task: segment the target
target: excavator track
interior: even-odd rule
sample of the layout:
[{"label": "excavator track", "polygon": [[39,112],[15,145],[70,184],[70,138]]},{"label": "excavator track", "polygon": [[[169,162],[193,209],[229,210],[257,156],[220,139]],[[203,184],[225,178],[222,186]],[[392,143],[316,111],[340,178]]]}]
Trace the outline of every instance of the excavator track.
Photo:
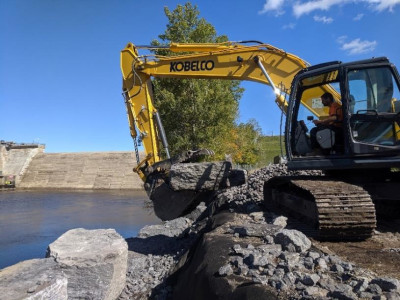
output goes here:
[{"label": "excavator track", "polygon": [[266,182],[264,187],[265,201],[270,205],[272,200],[273,206],[282,209],[297,218],[300,218],[315,226],[318,232],[316,236],[320,239],[339,240],[352,240],[365,239],[371,236],[376,226],[376,221],[375,208],[370,196],[362,187],[345,182],[322,177],[276,177]]}]

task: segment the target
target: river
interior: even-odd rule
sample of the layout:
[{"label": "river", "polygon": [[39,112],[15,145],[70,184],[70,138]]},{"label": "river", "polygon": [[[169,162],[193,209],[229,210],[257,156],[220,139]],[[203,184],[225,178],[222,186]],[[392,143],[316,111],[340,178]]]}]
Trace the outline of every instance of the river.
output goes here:
[{"label": "river", "polygon": [[35,258],[44,258],[47,246],[68,230],[75,228],[96,229],[105,228],[113,228],[124,238],[134,237],[144,225],[157,224],[161,222],[145,204],[148,198],[145,192],[139,191],[47,191],[36,190],[34,191],[0,191],[0,269],[14,264],[20,261]]}]

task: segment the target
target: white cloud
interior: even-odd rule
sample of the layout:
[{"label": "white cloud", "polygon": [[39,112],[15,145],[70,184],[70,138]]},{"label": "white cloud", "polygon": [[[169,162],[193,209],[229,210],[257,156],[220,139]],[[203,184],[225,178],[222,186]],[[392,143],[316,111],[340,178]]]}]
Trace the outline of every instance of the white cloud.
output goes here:
[{"label": "white cloud", "polygon": [[266,0],[262,10],[258,12],[261,14],[271,11],[275,11],[278,15],[283,13],[282,7],[283,7],[285,0]]},{"label": "white cloud", "polygon": [[340,44],[346,43],[345,42],[347,38],[347,36],[345,35],[338,37],[336,41]]},{"label": "white cloud", "polygon": [[[380,12],[387,10],[391,12],[393,11],[395,6],[400,4],[400,0],[312,0],[304,2],[301,2],[301,0],[296,0],[292,7],[293,13],[296,17],[300,17],[307,14],[317,10],[328,11],[331,7],[339,5],[351,4],[356,4],[365,3],[373,10]],[[277,17],[285,13],[284,8],[286,4],[292,3],[291,1],[285,0],[265,0],[262,10],[259,11],[259,14],[263,14],[269,12],[274,12]],[[352,20],[357,21],[362,19],[365,15],[360,13]]]},{"label": "white cloud", "polygon": [[394,6],[400,4],[400,0],[365,0],[372,5],[373,9],[374,9],[380,12],[385,10],[389,10],[391,13],[393,10]]},{"label": "white cloud", "polygon": [[298,2],[294,4],[293,8],[293,12],[296,17],[300,17],[304,14],[308,14],[313,11],[318,10],[322,10],[326,11],[330,9],[332,6],[341,4],[346,3],[351,1],[353,0],[317,0],[315,1],[310,1],[303,3]]},{"label": "white cloud", "polygon": [[296,25],[295,23],[290,23],[285,25],[281,28],[286,29],[294,29]]},{"label": "white cloud", "polygon": [[349,42],[346,42],[347,37],[346,36],[342,36],[337,39],[337,42],[341,44],[342,45],[340,49],[346,51],[348,54],[352,55],[366,53],[375,50],[377,43],[376,41],[371,41],[365,40],[363,41],[359,38],[353,40]]},{"label": "white cloud", "polygon": [[317,16],[317,15],[312,18],[317,22],[320,22],[325,24],[329,24],[333,22],[333,18],[328,17],[324,16],[320,17],[322,16]]},{"label": "white cloud", "polygon": [[[293,13],[296,17],[300,17],[305,14],[308,14],[316,10],[328,11],[332,6],[338,5],[342,5],[350,3],[356,4],[361,3],[365,3],[369,4],[372,9],[380,12],[385,10],[392,11],[396,5],[400,5],[400,0],[312,0],[307,2],[296,2],[293,6]],[[360,20],[363,16],[363,14],[358,14],[354,20]]]}]

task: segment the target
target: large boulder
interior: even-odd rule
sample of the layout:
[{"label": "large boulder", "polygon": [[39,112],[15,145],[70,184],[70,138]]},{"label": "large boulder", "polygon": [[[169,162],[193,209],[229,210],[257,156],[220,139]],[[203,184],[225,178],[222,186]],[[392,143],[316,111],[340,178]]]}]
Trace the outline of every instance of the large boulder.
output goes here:
[{"label": "large boulder", "polygon": [[234,186],[243,185],[247,179],[247,171],[232,169],[232,164],[227,161],[221,161],[219,162],[189,163],[180,163],[172,164],[168,174],[168,179],[164,182],[157,179],[155,185],[151,179],[145,185],[145,190],[149,193],[149,197],[153,204],[154,211],[157,217],[164,221],[174,219],[190,213],[201,202],[209,203],[213,197],[215,192],[221,189]]},{"label": "large boulder", "polygon": [[[129,251],[128,258],[127,285],[118,300],[145,299],[166,299],[170,293],[171,289],[168,277],[181,267],[180,263],[182,257],[185,257],[189,248],[192,247],[197,237],[193,234],[187,234],[192,222],[190,219],[182,217],[156,225],[150,225],[146,226],[140,230],[137,237],[127,239]],[[196,209],[202,211],[203,204]]]},{"label": "large boulder", "polygon": [[169,174],[169,179],[171,188],[176,191],[184,190],[207,191],[214,191],[222,188],[244,184],[247,179],[247,173],[243,170],[232,170],[232,164],[227,161],[218,161],[220,162],[188,163],[176,164],[172,165]]},{"label": "large boulder", "polygon": [[276,244],[281,244],[284,250],[289,250],[289,251],[293,250],[301,253],[306,251],[310,248],[312,244],[311,242],[302,232],[295,230],[282,229],[282,230],[277,233],[274,240]]},{"label": "large boulder", "polygon": [[183,217],[168,221],[166,221],[161,224],[153,225],[146,225],[139,231],[138,236],[140,238],[146,238],[154,236],[160,235],[168,237],[177,237],[181,236],[184,232],[186,230],[192,225],[192,221],[190,219]]},{"label": "large boulder", "polygon": [[0,299],[53,299],[66,300],[68,299],[67,288],[68,281],[58,264],[52,259],[48,258],[46,259],[35,259],[24,261],[4,269],[0,270]]},{"label": "large boulder", "polygon": [[68,299],[116,299],[125,287],[128,255],[128,247],[126,241],[113,229],[107,229],[89,230],[78,228],[66,232],[48,247],[46,257],[53,257],[64,271],[68,280]]}]

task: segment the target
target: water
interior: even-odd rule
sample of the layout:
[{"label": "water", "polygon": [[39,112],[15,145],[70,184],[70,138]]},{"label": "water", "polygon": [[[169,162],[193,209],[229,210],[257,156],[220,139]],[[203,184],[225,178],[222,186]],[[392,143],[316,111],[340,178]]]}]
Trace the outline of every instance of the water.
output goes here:
[{"label": "water", "polygon": [[47,246],[68,230],[75,228],[96,229],[104,229],[113,228],[124,238],[134,237],[143,226],[151,224],[157,224],[161,222],[154,214],[151,209],[144,207],[147,196],[145,192],[137,191],[80,191],[76,192],[48,191],[0,191],[0,269],[14,264],[20,261],[35,258],[44,258]]}]

